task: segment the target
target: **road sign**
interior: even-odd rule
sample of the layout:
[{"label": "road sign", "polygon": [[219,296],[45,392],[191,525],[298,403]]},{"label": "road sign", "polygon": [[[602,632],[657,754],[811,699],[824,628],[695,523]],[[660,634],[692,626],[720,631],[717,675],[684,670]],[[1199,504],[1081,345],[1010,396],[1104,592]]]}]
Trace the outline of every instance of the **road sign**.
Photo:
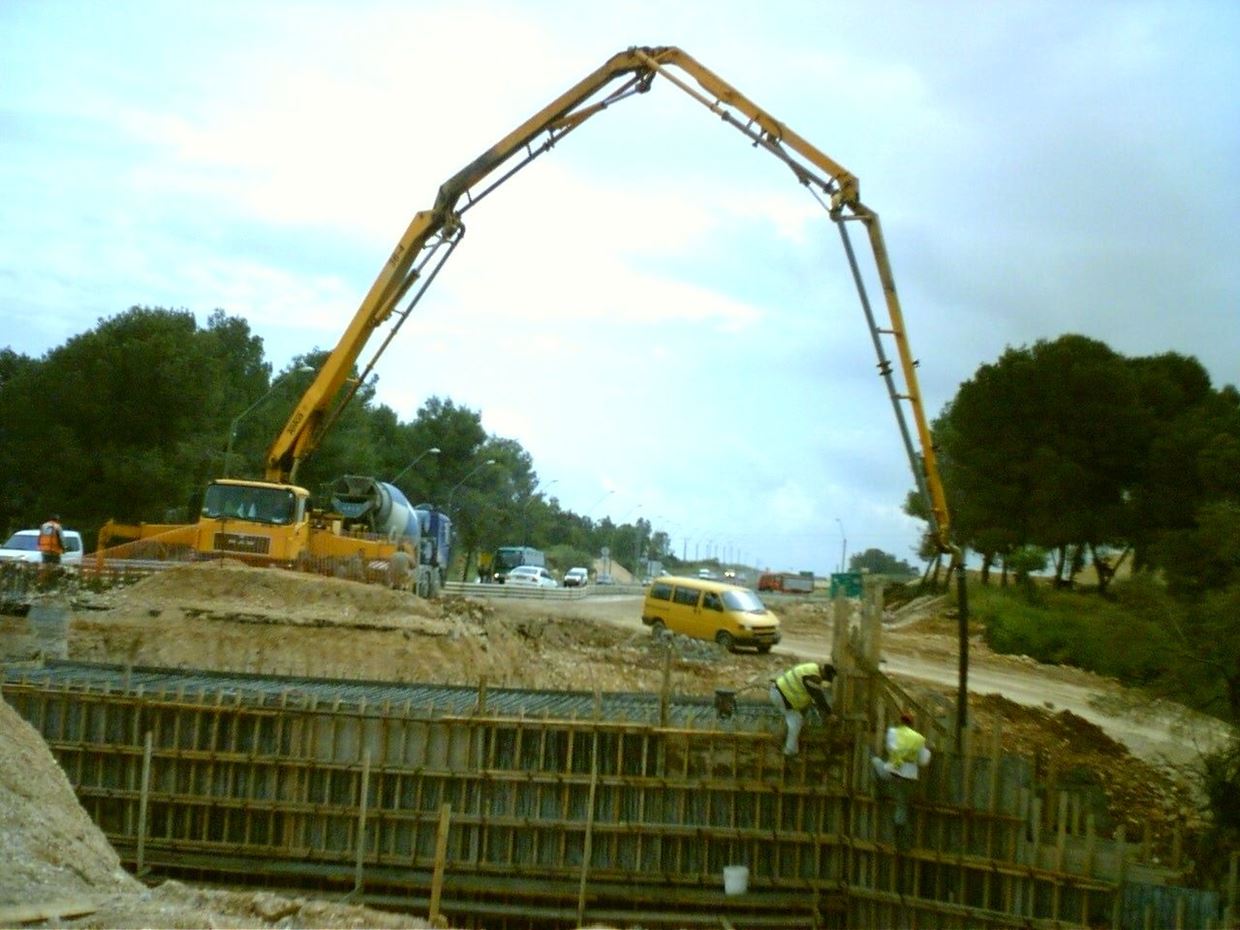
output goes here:
[{"label": "road sign", "polygon": [[830,595],[833,599],[838,594],[848,597],[860,598],[862,594],[862,573],[847,572],[845,573],[832,573],[830,577]]}]

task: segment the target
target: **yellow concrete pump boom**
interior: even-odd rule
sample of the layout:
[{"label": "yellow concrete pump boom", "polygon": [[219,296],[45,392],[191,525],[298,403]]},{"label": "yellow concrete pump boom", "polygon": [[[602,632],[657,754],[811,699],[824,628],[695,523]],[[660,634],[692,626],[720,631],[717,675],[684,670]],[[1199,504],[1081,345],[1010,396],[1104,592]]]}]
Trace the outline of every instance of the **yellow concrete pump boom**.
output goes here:
[{"label": "yellow concrete pump boom", "polygon": [[[646,92],[660,75],[697,100],[760,147],[781,159],[829,212],[838,225],[878,353],[880,373],[886,380],[916,481],[931,514],[933,534],[942,553],[955,552],[949,541],[950,520],[899,303],[877,215],[860,201],[858,178],[677,47],[634,47],[620,52],[495,144],[440,187],[433,207],[416,214],[369,290],[348,327],[267,452],[265,474],[268,482],[293,483],[300,461],[313,452],[463,235],[462,214],[502,183],[596,113],[636,93]],[[888,325],[882,328],[875,321],[844,223],[850,220],[861,222],[867,231],[887,309]],[[393,329],[358,378],[349,378],[373,331],[393,317]],[[879,336],[894,337],[904,380],[904,390],[897,388]],[[920,458],[914,450],[900,404],[906,400],[911,407],[920,445]],[[421,285],[402,310],[396,307],[420,279]],[[473,189],[501,169],[505,170],[480,191]]]}]

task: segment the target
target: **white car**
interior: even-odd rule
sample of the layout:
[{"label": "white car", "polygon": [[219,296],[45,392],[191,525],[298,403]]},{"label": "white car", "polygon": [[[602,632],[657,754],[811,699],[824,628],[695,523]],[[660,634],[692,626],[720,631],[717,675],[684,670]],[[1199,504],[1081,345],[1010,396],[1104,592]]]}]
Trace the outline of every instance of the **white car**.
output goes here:
[{"label": "white car", "polygon": [[518,566],[509,570],[504,583],[509,584],[526,585],[542,587],[558,587],[558,583],[548,570],[544,567],[532,566]]},{"label": "white car", "polygon": [[584,567],[575,567],[570,569],[564,574],[563,583],[563,587],[583,587],[587,585],[589,577],[588,570]]},{"label": "white car", "polygon": [[[38,548],[39,529],[29,529],[16,531],[0,548],[0,562],[15,562],[42,563],[42,554]],[[61,557],[61,564],[65,566],[80,566],[83,558],[83,546],[80,532],[62,529],[62,537],[65,550]]]}]

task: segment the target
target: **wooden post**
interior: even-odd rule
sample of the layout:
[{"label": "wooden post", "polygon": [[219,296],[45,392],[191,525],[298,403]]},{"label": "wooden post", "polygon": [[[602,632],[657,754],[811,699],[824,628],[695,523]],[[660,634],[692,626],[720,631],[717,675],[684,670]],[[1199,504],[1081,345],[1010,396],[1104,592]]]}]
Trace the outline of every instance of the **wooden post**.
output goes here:
[{"label": "wooden post", "polygon": [[451,812],[451,806],[448,802],[441,806],[440,816],[437,830],[435,856],[430,897],[428,919],[432,926],[442,926],[439,906],[442,889]]},{"label": "wooden post", "polygon": [[659,711],[660,727],[667,727],[669,720],[669,709],[672,649],[670,637],[665,637]]},{"label": "wooden post", "polygon": [[368,803],[368,786],[370,774],[370,751],[367,747],[363,755],[363,762],[359,794],[359,805],[356,847],[355,874],[354,893],[361,893],[363,885],[363,863],[366,845],[366,826]]},{"label": "wooden post", "polygon": [[1233,852],[1230,861],[1230,871],[1227,886],[1227,895],[1222,926],[1227,927],[1235,926],[1237,919],[1240,919],[1240,913],[1237,909],[1237,899],[1240,871],[1240,852]]},{"label": "wooden post", "polygon": [[596,727],[593,732],[592,751],[591,780],[589,789],[587,818],[584,837],[577,911],[577,925],[582,927],[584,920],[587,882],[592,850],[592,833],[594,821],[594,813],[599,770],[598,759],[598,750],[599,734]]},{"label": "wooden post", "polygon": [[140,791],[136,862],[135,876],[139,878],[145,873],[144,855],[146,832],[147,811],[149,799],[150,778],[152,753],[152,732],[147,730],[144,737],[144,749]]},{"label": "wooden post", "polygon": [[1119,930],[1122,925],[1122,902],[1127,859],[1126,825],[1120,825],[1115,834],[1115,844],[1117,860],[1115,884],[1116,888],[1112,914],[1112,930]]}]

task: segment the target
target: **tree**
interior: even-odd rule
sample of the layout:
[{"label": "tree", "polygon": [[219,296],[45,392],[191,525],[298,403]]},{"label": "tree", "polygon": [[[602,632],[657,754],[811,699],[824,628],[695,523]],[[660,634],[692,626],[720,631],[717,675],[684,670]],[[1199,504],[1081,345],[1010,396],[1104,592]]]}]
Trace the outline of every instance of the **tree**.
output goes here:
[{"label": "tree", "polygon": [[935,427],[935,442],[941,449],[942,473],[953,508],[958,543],[992,557],[1030,543],[1056,553],[1057,580],[1069,583],[1085,547],[1110,545],[1123,539],[1126,499],[1138,473],[1138,450],[1144,446],[1143,415],[1134,371],[1123,358],[1101,343],[1075,334],[1025,348],[1007,350],[996,364],[983,366],[963,385]]},{"label": "tree", "polygon": [[861,553],[854,553],[849,559],[849,571],[854,572],[866,571],[872,574],[895,575],[907,576],[917,574],[916,570],[906,562],[898,559],[893,555],[876,548],[870,548]]},{"label": "tree", "polygon": [[18,461],[42,463],[38,470],[25,469],[26,478],[19,496],[23,523],[39,519],[53,509],[78,526],[95,527],[110,517],[164,521],[170,508],[184,512],[196,489],[221,468],[229,415],[226,398],[238,395],[239,385],[264,377],[260,343],[242,322],[229,322],[217,313],[202,330],[189,312],[135,307],[74,338],[36,362],[10,366],[0,399],[0,427],[6,435],[6,453]]}]

